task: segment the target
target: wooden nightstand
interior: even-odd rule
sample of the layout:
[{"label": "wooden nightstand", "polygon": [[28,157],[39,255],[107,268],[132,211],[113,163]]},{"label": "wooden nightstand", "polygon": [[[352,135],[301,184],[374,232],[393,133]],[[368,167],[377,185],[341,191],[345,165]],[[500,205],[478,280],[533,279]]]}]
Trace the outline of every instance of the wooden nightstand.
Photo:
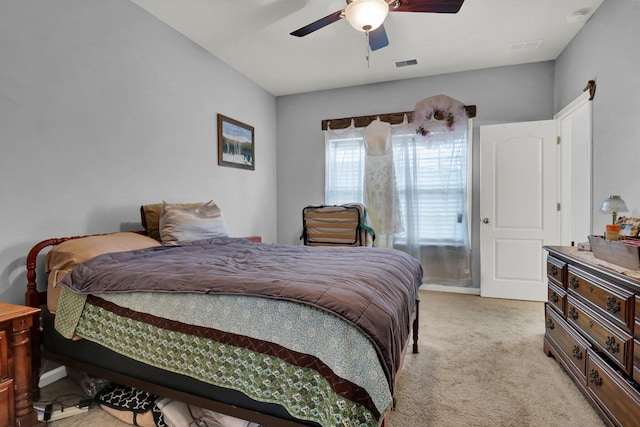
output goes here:
[{"label": "wooden nightstand", "polygon": [[33,400],[31,354],[32,346],[31,341],[32,333],[31,329],[34,323],[34,317],[39,313],[40,309],[0,302],[0,427],[27,426],[39,425],[37,415],[32,408]]}]

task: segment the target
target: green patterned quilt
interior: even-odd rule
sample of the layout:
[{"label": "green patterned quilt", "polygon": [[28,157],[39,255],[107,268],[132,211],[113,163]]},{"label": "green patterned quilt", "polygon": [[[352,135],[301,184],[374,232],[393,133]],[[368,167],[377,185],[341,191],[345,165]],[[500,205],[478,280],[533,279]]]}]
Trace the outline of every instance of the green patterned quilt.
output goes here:
[{"label": "green patterned quilt", "polygon": [[[392,396],[377,353],[370,340],[350,324],[324,311],[298,303],[247,296],[141,292],[121,294],[79,295],[63,287],[55,327],[68,339],[74,335],[93,341],[128,357],[156,367],[189,376],[208,383],[237,390],[258,401],[280,404],[294,417],[316,422],[323,426],[379,426],[384,415],[392,406]],[[303,334],[291,332],[303,330]]]}]

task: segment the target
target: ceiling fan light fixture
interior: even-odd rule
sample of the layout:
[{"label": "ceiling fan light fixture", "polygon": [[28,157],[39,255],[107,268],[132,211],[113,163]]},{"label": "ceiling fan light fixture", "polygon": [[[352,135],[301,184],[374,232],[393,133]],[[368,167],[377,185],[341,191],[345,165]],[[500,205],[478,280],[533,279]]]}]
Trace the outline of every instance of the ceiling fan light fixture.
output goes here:
[{"label": "ceiling fan light fixture", "polygon": [[372,31],[378,28],[384,21],[389,11],[389,6],[385,0],[355,0],[348,4],[345,10],[345,16],[347,20],[353,28],[359,31],[364,32]]}]

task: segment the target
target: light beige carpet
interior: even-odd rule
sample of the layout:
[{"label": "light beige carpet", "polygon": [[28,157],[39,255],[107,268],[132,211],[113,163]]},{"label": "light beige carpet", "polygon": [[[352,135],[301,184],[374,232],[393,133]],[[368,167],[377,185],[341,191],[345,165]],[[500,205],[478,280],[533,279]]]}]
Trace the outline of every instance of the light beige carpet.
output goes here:
[{"label": "light beige carpet", "polygon": [[[543,353],[544,305],[540,303],[493,299],[461,294],[421,291],[420,334],[420,354],[407,354],[403,371],[397,387],[397,408],[392,412],[388,427],[418,427],[498,426],[601,427],[603,423],[568,376],[554,360]],[[95,406],[87,413],[50,423],[51,427],[116,427],[127,426]]]},{"label": "light beige carpet", "polygon": [[482,298],[477,296],[421,291],[420,355],[407,354],[397,393],[397,407],[391,416],[391,427],[518,426],[582,427],[603,426],[602,421],[569,377],[552,358],[547,357],[543,352],[544,320],[544,303]]}]

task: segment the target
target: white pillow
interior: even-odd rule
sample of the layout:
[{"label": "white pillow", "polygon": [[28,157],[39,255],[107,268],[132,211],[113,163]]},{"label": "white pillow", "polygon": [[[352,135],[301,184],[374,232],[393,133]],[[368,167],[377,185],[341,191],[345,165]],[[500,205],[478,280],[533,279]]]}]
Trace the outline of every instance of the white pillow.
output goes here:
[{"label": "white pillow", "polygon": [[194,208],[183,207],[173,204],[163,202],[163,211],[159,221],[160,229],[160,236],[162,244],[168,246],[172,246],[179,245],[197,240],[219,237],[227,237],[228,233],[221,209],[212,200]]}]

